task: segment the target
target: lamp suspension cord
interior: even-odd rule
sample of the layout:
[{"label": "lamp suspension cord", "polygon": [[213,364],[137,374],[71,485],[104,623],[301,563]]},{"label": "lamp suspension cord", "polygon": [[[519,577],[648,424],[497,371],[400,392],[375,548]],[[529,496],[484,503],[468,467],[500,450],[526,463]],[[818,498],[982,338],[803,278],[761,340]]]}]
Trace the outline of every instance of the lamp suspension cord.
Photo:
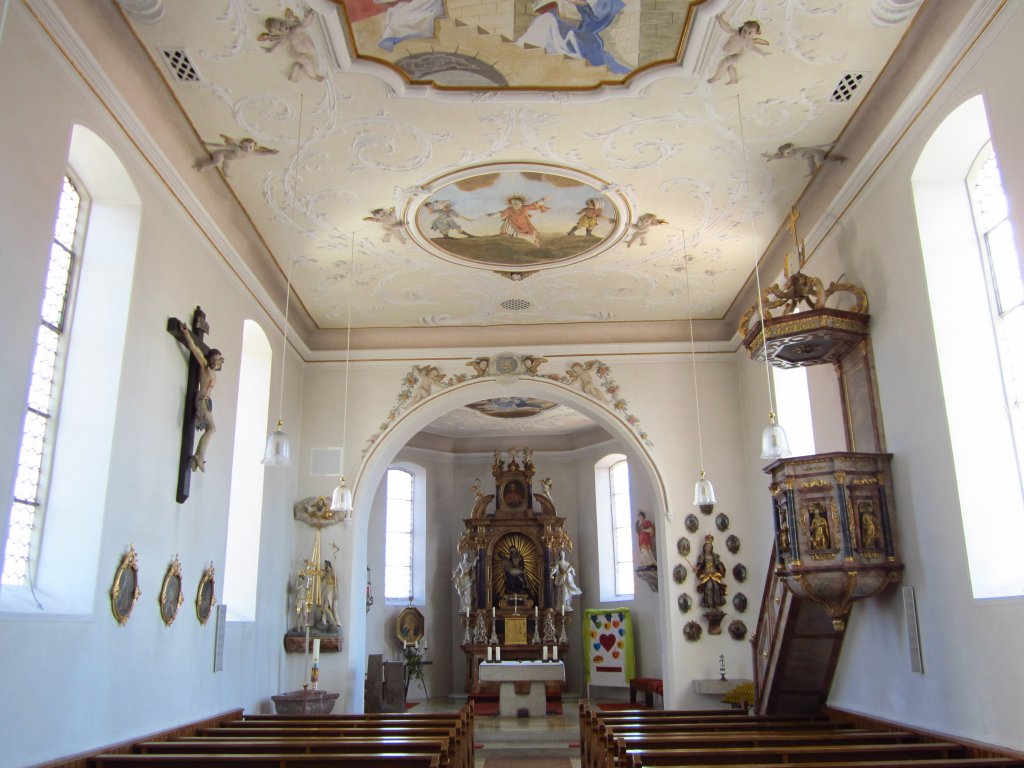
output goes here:
[{"label": "lamp suspension cord", "polygon": [[[283,397],[285,385],[285,376],[288,332],[289,326],[288,320],[289,316],[291,290],[290,285],[294,256],[290,254],[286,278],[286,299],[284,317],[284,324],[282,348],[282,364],[281,383],[279,395],[279,421],[283,421]],[[298,187],[299,177],[298,170],[301,141],[303,109],[303,94],[300,94],[300,104],[295,161],[296,165],[295,174],[295,191],[296,201],[298,198]]]},{"label": "lamp suspension cord", "polygon": [[691,298],[689,273],[688,268],[688,258],[686,244],[686,233],[683,229],[684,270],[686,281],[686,288],[688,319],[693,375],[699,450],[701,472],[703,477],[704,465],[702,442],[702,434],[699,401],[699,396],[693,330],[693,310]]},{"label": "lamp suspension cord", "polygon": [[352,318],[352,301],[354,278],[355,231],[351,232],[350,239],[350,270],[348,290],[348,300],[346,330],[346,349],[343,406],[343,452],[342,456],[344,459],[344,451],[347,444],[347,408],[349,388],[350,350]]},{"label": "lamp suspension cord", "polygon": [[757,302],[761,325],[761,331],[764,348],[764,356],[770,418],[775,417],[775,411],[769,361],[768,360],[766,327],[755,239],[753,217],[753,203],[750,185],[745,137],[743,126],[743,114],[739,96],[737,95],[736,100],[737,104],[743,164],[743,175],[747,198],[751,248],[757,294]]}]

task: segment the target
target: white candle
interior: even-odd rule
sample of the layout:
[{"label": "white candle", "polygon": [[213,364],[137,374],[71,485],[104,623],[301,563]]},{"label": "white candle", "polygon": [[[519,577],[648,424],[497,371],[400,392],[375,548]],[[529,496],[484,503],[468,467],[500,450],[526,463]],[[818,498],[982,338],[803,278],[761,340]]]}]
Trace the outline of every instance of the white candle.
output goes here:
[{"label": "white candle", "polygon": [[564,603],[561,607],[561,614],[564,619],[565,608]]},{"label": "white candle", "polygon": [[491,662],[493,659],[493,647],[489,645],[487,648],[487,662]]},{"label": "white candle", "polygon": [[542,661],[547,661],[548,659],[548,646],[544,645],[543,648],[542,657]]},{"label": "white candle", "polygon": [[403,650],[407,650],[408,646],[408,643],[405,641],[403,641]]},{"label": "white candle", "polygon": [[496,614],[495,613],[495,608],[496,607],[492,606],[492,618],[494,618]]},{"label": "white candle", "polygon": [[501,659],[501,655],[500,646],[496,646],[495,649],[495,661],[500,663]]},{"label": "white candle", "polygon": [[320,639],[314,639],[312,648],[313,662],[314,666],[318,665],[319,656],[320,650]]},{"label": "white candle", "polygon": [[534,612],[535,618],[538,617],[538,610],[539,610],[537,606],[535,606],[535,608]]},{"label": "white candle", "polygon": [[558,661],[558,648],[557,644],[552,646],[553,655],[553,659],[554,661]]}]

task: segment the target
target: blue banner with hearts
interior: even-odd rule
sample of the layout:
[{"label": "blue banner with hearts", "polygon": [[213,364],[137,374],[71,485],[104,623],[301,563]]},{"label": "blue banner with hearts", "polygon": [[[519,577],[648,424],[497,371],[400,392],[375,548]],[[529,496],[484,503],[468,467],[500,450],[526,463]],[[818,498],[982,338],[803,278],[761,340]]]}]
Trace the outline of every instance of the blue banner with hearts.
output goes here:
[{"label": "blue banner with hearts", "polygon": [[627,687],[635,673],[634,640],[630,608],[585,609],[582,623],[585,678],[586,684],[615,687]]}]

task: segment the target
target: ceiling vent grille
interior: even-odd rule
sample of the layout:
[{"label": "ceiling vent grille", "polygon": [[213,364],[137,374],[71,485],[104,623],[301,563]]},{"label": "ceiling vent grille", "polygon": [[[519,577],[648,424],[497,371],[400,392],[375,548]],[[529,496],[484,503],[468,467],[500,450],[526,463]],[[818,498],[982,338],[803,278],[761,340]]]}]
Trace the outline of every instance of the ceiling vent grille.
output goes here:
[{"label": "ceiling vent grille", "polygon": [[830,102],[843,103],[849,102],[853,98],[854,92],[858,89],[861,82],[865,77],[865,73],[846,73],[840,79],[831,95]]},{"label": "ceiling vent grille", "polygon": [[199,82],[201,79],[198,72],[193,65],[187,53],[184,49],[162,49],[161,52],[166,62],[177,79],[182,82]]},{"label": "ceiling vent grille", "polygon": [[532,307],[532,303],[524,299],[518,298],[511,299],[507,299],[499,303],[503,309],[515,312],[527,310]]}]

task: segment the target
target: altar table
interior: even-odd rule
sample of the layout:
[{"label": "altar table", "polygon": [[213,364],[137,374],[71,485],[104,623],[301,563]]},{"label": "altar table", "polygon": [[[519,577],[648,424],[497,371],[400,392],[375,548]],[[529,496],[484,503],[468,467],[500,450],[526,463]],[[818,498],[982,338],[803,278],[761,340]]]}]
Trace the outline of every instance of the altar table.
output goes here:
[{"label": "altar table", "polygon": [[[565,667],[563,662],[523,661],[507,661],[503,662],[482,662],[479,666],[479,680],[484,681],[500,682],[499,701],[499,713],[501,717],[517,717],[520,710],[525,709],[530,717],[542,717],[546,715],[546,705],[545,682],[550,681],[565,681]],[[516,683],[525,684],[528,688],[527,693],[517,693]]]}]

